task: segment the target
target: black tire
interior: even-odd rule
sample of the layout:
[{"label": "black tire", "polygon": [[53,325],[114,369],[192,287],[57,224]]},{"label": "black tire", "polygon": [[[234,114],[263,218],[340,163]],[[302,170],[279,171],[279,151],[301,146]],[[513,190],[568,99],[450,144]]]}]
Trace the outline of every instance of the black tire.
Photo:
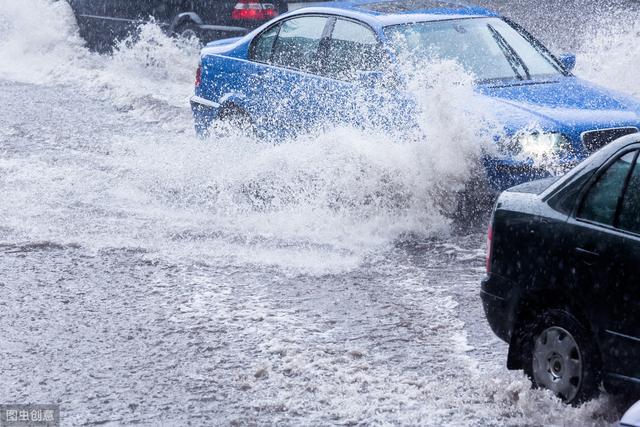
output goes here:
[{"label": "black tire", "polygon": [[178,38],[189,39],[194,38],[200,41],[200,31],[199,27],[194,23],[189,21],[177,26],[174,30],[174,36]]},{"label": "black tire", "polygon": [[221,136],[241,136],[251,138],[255,138],[257,134],[254,124],[249,114],[239,108],[234,106],[226,107],[221,110],[218,117],[211,126],[212,133]]},{"label": "black tire", "polygon": [[485,171],[482,167],[476,167],[466,183],[464,190],[456,194],[454,204],[455,211],[450,216],[453,220],[453,225],[455,230],[460,233],[466,233],[479,230],[484,229],[491,214],[491,211],[498,194],[492,191]]},{"label": "black tire", "polygon": [[589,330],[567,311],[559,309],[552,309],[544,312],[540,315],[523,331],[522,356],[524,370],[531,380],[534,388],[547,388],[553,391],[567,404],[576,405],[590,400],[598,395],[602,377],[601,370],[600,353]]}]

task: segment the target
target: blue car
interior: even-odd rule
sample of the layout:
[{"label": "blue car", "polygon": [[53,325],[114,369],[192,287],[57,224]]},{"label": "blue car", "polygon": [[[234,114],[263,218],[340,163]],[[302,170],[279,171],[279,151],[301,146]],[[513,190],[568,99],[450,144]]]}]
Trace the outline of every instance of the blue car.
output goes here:
[{"label": "blue car", "polygon": [[570,54],[555,56],[521,27],[496,13],[482,8],[436,0],[331,2],[329,7],[308,7],[291,12],[269,22],[243,37],[212,42],[203,49],[196,79],[195,95],[191,100],[197,134],[206,136],[213,122],[227,120],[260,135],[282,136],[313,128],[319,124],[341,120],[353,123],[373,122],[392,127],[411,127],[412,101],[400,63],[402,58],[436,58],[455,61],[473,76],[475,91],[493,108],[503,127],[495,137],[496,149],[487,151],[484,160],[491,189],[495,191],[549,175],[549,168],[540,166],[539,158],[551,159],[566,170],[604,145],[622,136],[637,132],[640,126],[640,105],[638,101],[587,82],[572,75],[576,57]]}]

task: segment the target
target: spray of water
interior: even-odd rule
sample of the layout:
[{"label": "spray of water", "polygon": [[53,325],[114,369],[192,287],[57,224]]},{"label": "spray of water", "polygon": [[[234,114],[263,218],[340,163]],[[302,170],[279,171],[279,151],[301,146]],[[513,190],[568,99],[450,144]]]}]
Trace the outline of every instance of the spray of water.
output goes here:
[{"label": "spray of water", "polygon": [[77,29],[73,13],[66,2],[56,2],[48,0],[33,0],[27,8],[24,2],[3,0],[0,3],[0,71],[0,77],[8,80],[35,83],[54,83],[65,80],[75,81],[86,77],[76,68],[87,60],[87,52],[83,47],[83,42],[77,34]]},{"label": "spray of water", "polygon": [[580,76],[607,87],[618,90],[628,95],[640,96],[640,86],[637,80],[637,71],[640,65],[640,11],[623,10],[618,12],[600,16],[595,30],[587,34],[581,44],[579,50],[576,73]]},{"label": "spray of water", "polygon": [[166,110],[174,114],[180,114],[175,108],[186,110],[195,68],[198,60],[198,44],[196,40],[181,40],[170,38],[154,22],[142,24],[136,34],[120,41],[115,47],[113,55],[100,55],[89,51],[78,33],[78,29],[72,9],[66,1],[42,0],[31,0],[28,8],[21,2],[2,0],[0,4],[0,57],[9,59],[0,62],[0,78],[28,83],[73,85],[86,92],[88,96],[108,99],[122,110],[138,109],[141,116],[150,109],[159,117],[167,119]]},{"label": "spray of water", "polygon": [[[462,189],[480,152],[477,135],[484,122],[469,106],[476,105],[471,77],[454,63],[435,61],[421,65],[423,71],[410,80],[408,89],[417,101],[418,129],[409,141],[379,130],[346,125],[321,127],[319,132],[268,145],[233,134],[203,142],[192,136],[187,97],[192,93],[192,75],[198,57],[195,45],[169,38],[153,23],[143,25],[137,35],[120,42],[110,56],[88,52],[79,40],[71,11],[61,2],[34,0],[37,19],[53,22],[49,27],[59,35],[51,40],[58,50],[43,61],[39,56],[51,47],[39,46],[48,38],[46,32],[33,40],[24,29],[31,24],[22,7],[2,4],[7,40],[0,49],[24,52],[21,60],[7,64],[0,74],[5,79],[18,79],[20,68],[33,61],[39,64],[20,78],[28,82],[79,85],[84,92],[106,96],[111,103],[127,111],[128,120],[158,123],[164,130],[132,135],[114,133],[107,147],[71,156],[54,164],[40,158],[40,172],[29,173],[36,159],[12,160],[5,167],[20,184],[20,191],[8,191],[11,202],[3,209],[18,236],[97,247],[113,246],[140,247],[156,253],[211,259],[218,257],[326,272],[354,267],[399,237],[447,232],[450,219],[443,213],[452,211],[450,195]],[[36,206],[20,195],[25,191],[37,192],[42,203]]]},{"label": "spray of water", "polygon": [[[96,245],[119,245],[143,247],[162,252],[173,246],[165,240],[197,241],[200,247],[191,251],[186,241],[181,250],[280,264],[289,259],[303,260],[302,251],[333,254],[322,258],[320,271],[330,271],[334,262],[341,268],[350,268],[402,235],[446,233],[453,202],[449,196],[461,190],[473,172],[488,130],[495,132],[494,122],[473,89],[473,77],[452,62],[432,60],[404,71],[410,76],[408,90],[416,101],[417,129],[410,135],[390,135],[377,129],[328,124],[312,135],[302,135],[280,144],[262,144],[235,134],[201,143],[192,136],[188,98],[192,92],[193,71],[198,60],[197,47],[193,42],[171,39],[154,23],[142,25],[137,35],[119,42],[112,55],[98,55],[87,50],[78,36],[73,14],[66,2],[33,0],[28,11],[16,2],[0,1],[0,56],[12,59],[0,62],[0,78],[49,85],[72,85],[92,97],[104,98],[127,114],[127,121],[150,123],[156,128],[138,127],[134,135],[114,133],[105,147],[52,164],[45,159],[5,160],[5,173],[21,183],[21,191],[38,193],[45,202],[37,207],[16,192],[15,203],[2,208],[17,234],[27,239],[32,232],[55,241],[62,239]],[[578,75],[636,94],[633,78],[637,57],[637,19],[628,19],[611,30],[601,30],[587,38],[580,53]],[[44,173],[28,173],[33,162],[40,162]],[[114,217],[112,222],[104,221],[105,211]],[[60,206],[60,200],[67,198],[68,206]]]}]

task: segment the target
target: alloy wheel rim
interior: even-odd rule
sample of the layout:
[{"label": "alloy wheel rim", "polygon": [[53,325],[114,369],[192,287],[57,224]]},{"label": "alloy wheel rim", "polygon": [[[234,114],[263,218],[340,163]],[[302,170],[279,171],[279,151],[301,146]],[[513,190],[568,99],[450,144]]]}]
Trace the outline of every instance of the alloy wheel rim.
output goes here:
[{"label": "alloy wheel rim", "polygon": [[192,29],[187,29],[183,31],[182,31],[180,35],[182,38],[189,39],[195,38],[197,37],[196,32]]},{"label": "alloy wheel rim", "polygon": [[581,351],[574,337],[566,330],[560,327],[554,326],[542,331],[535,339],[533,355],[533,374],[536,384],[552,391],[559,396],[566,402],[572,402],[578,394],[582,382],[583,370],[583,363]]}]

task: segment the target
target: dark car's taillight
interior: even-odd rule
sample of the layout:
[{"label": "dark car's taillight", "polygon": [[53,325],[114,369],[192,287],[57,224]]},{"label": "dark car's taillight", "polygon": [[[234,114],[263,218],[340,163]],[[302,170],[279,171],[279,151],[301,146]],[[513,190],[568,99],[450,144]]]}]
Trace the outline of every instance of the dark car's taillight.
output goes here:
[{"label": "dark car's taillight", "polygon": [[195,86],[198,87],[201,85],[202,79],[202,67],[199,63],[196,73],[195,80]]},{"label": "dark car's taillight", "polygon": [[267,20],[275,17],[278,15],[278,11],[273,3],[263,2],[256,0],[241,0],[235,5],[231,16],[233,20],[260,21]]},{"label": "dark car's taillight", "polygon": [[486,262],[486,272],[488,275],[491,271],[492,246],[493,240],[493,226],[491,222],[490,223],[488,228],[487,237]]}]

